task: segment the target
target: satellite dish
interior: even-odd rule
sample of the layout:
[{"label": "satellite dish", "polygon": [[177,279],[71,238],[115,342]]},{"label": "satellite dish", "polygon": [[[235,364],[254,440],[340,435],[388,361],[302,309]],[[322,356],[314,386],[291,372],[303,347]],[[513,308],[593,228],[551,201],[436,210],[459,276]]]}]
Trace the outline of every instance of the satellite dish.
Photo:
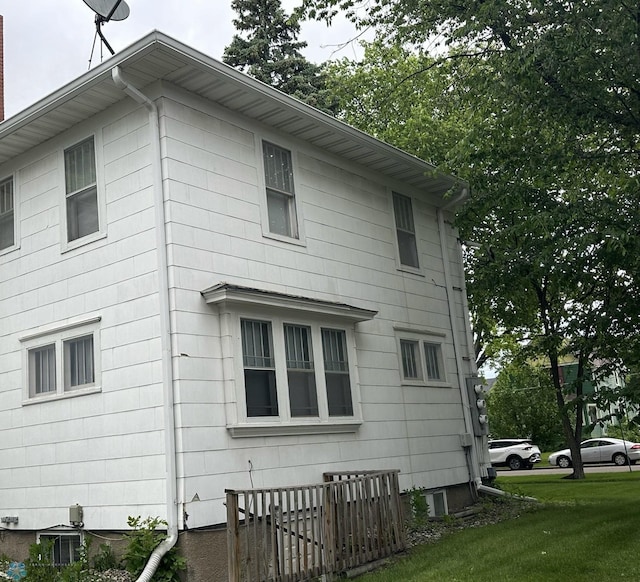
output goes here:
[{"label": "satellite dish", "polygon": [[88,7],[96,13],[95,21],[96,25],[96,33],[101,39],[112,55],[115,54],[113,50],[101,32],[101,26],[107,22],[112,20],[119,21],[124,20],[130,15],[130,10],[125,0],[83,0]]},{"label": "satellite dish", "polygon": [[85,4],[106,21],[111,20],[115,20],[117,21],[124,20],[129,16],[130,12],[129,7],[124,0],[84,0]]}]

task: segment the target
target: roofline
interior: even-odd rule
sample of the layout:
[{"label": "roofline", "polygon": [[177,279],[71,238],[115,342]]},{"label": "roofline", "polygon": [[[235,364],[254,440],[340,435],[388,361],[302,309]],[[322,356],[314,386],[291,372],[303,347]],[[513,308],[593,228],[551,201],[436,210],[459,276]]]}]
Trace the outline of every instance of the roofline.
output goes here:
[{"label": "roofline", "polygon": [[15,115],[0,124],[0,139],[15,132],[96,84],[111,78],[111,71],[116,65],[126,70],[127,62],[138,55],[153,51],[156,46],[164,46],[191,59],[197,67],[207,68],[239,85],[246,87],[267,99],[276,101],[298,111],[313,120],[326,126],[331,132],[348,137],[393,158],[400,159],[405,163],[419,167],[426,173],[430,172],[450,176],[452,183],[458,183],[461,189],[469,186],[467,182],[453,175],[439,171],[434,165],[370,135],[350,125],[312,107],[197,50],[159,31],[154,30],[89,71]]}]

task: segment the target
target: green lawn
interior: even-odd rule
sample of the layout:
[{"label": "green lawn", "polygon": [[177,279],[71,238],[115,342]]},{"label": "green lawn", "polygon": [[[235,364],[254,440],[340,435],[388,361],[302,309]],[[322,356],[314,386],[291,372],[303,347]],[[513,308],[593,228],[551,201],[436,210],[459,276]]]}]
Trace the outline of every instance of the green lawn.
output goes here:
[{"label": "green lawn", "polygon": [[532,511],[523,508],[516,518],[496,524],[453,532],[436,543],[417,546],[390,566],[359,578],[360,582],[395,582],[399,581],[434,582],[461,581],[486,582],[516,581],[549,582],[640,580],[640,502],[640,475],[635,473],[589,474],[584,481],[563,480],[559,475],[498,478],[497,484],[505,490],[536,497],[545,503],[539,508]]}]

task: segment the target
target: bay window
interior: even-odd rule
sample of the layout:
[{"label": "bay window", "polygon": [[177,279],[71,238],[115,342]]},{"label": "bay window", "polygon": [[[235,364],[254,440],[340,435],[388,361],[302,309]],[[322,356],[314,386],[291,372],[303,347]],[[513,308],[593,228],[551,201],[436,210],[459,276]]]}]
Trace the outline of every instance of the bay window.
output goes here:
[{"label": "bay window", "polygon": [[223,341],[223,359],[228,362],[222,369],[229,371],[225,379],[227,427],[233,436],[248,436],[284,434],[308,434],[322,432],[354,432],[362,421],[356,363],[355,324],[370,319],[376,312],[347,305],[243,287],[222,283],[201,292],[205,301],[218,308]]}]

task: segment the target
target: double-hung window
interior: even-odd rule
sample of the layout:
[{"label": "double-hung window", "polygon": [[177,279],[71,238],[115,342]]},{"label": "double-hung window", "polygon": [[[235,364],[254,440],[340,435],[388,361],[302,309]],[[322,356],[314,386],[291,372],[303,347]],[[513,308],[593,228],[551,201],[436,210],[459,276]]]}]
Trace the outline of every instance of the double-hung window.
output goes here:
[{"label": "double-hung window", "polygon": [[287,374],[290,408],[292,417],[311,416],[318,416],[318,408],[315,373],[313,357],[311,328],[308,326],[285,324],[283,328],[284,333]]},{"label": "double-hung window", "polygon": [[299,237],[295,195],[292,156],[291,152],[271,143],[264,141],[262,145],[266,192],[269,233],[291,238],[298,239]]},{"label": "double-hung window", "polygon": [[430,337],[425,339],[415,335],[411,337],[400,337],[399,342],[400,362],[403,381],[410,383],[441,383],[446,382],[442,348],[442,342],[434,340]]},{"label": "double-hung window", "polygon": [[349,366],[347,352],[346,336],[344,330],[322,328],[322,339],[325,375],[329,413],[330,416],[351,415],[353,411],[349,373]]},{"label": "double-hung window", "polygon": [[14,202],[14,194],[13,177],[0,181],[0,251],[15,245],[15,233]]},{"label": "double-hung window", "polygon": [[393,193],[393,205],[395,220],[398,249],[399,257],[401,265],[417,269],[419,268],[419,262],[416,233],[412,201],[410,197],[394,192]]},{"label": "double-hung window", "polygon": [[242,319],[241,324],[244,373],[246,396],[247,415],[252,417],[263,416],[278,416],[278,406],[276,390],[275,365],[273,355],[273,345],[271,323],[267,321],[255,321]]},{"label": "double-hung window", "polygon": [[99,212],[96,171],[95,142],[93,136],[65,150],[64,155],[65,179],[67,241],[71,242],[99,231]]},{"label": "double-hung window", "polygon": [[100,390],[99,326],[99,317],[90,321],[61,327],[54,330],[35,334],[21,338],[25,352],[25,399],[35,399],[76,395]]}]

